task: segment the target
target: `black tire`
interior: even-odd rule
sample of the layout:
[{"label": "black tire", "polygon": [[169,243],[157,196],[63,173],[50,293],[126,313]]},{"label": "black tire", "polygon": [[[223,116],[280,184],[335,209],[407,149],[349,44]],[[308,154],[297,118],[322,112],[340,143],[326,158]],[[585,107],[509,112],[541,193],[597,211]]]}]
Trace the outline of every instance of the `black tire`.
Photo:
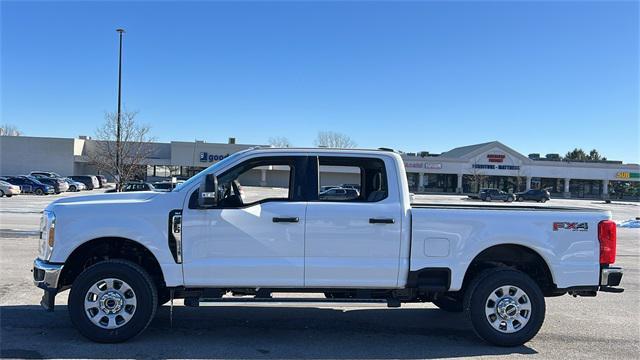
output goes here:
[{"label": "black tire", "polygon": [[68,190],[70,192],[74,192],[78,191],[77,188],[73,185],[71,185]]},{"label": "black tire", "polygon": [[13,196],[12,194],[7,194],[6,197],[9,198]]},{"label": "black tire", "polygon": [[[521,345],[532,339],[539,331],[544,321],[545,313],[545,299],[539,286],[527,275],[519,271],[506,268],[495,268],[484,271],[471,281],[464,299],[464,308],[476,334],[482,339],[495,345],[508,347]],[[489,297],[497,288],[508,285],[518,287],[525,293],[527,302],[531,309],[528,315],[528,321],[513,333],[502,332],[493,327],[485,311],[490,304]],[[497,316],[495,321],[501,321]]]},{"label": "black tire", "polygon": [[5,194],[3,190],[0,190],[0,199],[2,196],[3,198]]},{"label": "black tire", "polygon": [[524,198],[522,197],[518,197],[517,200],[519,202],[523,202],[524,200]]},{"label": "black tire", "polygon": [[[138,265],[129,261],[116,259],[100,262],[86,269],[78,276],[74,282],[69,295],[68,307],[71,320],[78,331],[87,338],[93,341],[104,343],[115,343],[125,341],[141,333],[149,324],[155,315],[158,299],[155,285],[152,279],[144,269]],[[114,329],[106,329],[98,326],[91,321],[84,307],[84,302],[89,290],[95,283],[108,278],[115,278],[126,282],[135,293],[137,303],[132,316],[128,322],[121,326]]]},{"label": "black tire", "polygon": [[463,311],[463,301],[460,299],[451,296],[443,295],[433,301],[433,304],[437,306],[438,308],[447,312],[458,313]]},{"label": "black tire", "polygon": [[485,199],[485,201],[490,201],[488,202],[492,201],[492,200],[491,196],[486,196]]},{"label": "black tire", "polygon": [[512,202],[514,201],[513,197],[509,196],[505,201],[506,202]]},{"label": "black tire", "polygon": [[44,191],[42,189],[38,188],[39,189],[36,189],[34,193],[37,195],[44,195]]}]

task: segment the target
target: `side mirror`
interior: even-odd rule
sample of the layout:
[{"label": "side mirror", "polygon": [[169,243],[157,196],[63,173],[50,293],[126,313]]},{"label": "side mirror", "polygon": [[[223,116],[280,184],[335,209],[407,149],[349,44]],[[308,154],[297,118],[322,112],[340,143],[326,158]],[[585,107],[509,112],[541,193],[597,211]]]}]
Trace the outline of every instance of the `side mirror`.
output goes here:
[{"label": "side mirror", "polygon": [[217,190],[218,186],[217,177],[213,174],[207,174],[204,179],[200,185],[198,197],[198,204],[200,208],[209,208],[217,206]]}]

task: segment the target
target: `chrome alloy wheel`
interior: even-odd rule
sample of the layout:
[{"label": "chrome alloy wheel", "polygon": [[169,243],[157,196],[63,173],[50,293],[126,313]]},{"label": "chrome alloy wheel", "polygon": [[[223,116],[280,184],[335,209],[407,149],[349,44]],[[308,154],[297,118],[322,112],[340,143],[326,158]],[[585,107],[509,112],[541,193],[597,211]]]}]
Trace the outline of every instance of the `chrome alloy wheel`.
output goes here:
[{"label": "chrome alloy wheel", "polygon": [[531,318],[531,313],[532,307],[528,296],[523,290],[516,286],[510,285],[505,285],[494,290],[487,299],[485,306],[485,310],[486,318],[493,328],[503,333],[514,333],[524,328]]},{"label": "chrome alloy wheel", "polygon": [[128,323],[135,313],[137,304],[136,295],[132,288],[124,281],[114,278],[109,278],[100,280],[90,287],[85,296],[84,305],[85,312],[89,319],[96,325],[105,329],[116,329]]}]

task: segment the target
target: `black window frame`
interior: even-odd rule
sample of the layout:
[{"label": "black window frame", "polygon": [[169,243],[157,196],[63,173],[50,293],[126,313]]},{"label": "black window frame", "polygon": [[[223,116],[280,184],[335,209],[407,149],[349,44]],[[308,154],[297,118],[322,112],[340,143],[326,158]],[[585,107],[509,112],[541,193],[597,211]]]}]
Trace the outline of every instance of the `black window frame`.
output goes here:
[{"label": "black window frame", "polygon": [[[383,201],[389,197],[389,187],[388,174],[384,159],[378,157],[364,156],[339,156],[328,154],[310,157],[316,160],[309,160],[314,166],[313,177],[309,176],[308,180],[310,183],[308,187],[309,191],[309,202],[334,203],[375,203]],[[357,199],[347,200],[323,200],[319,199],[319,195],[321,187],[320,182],[320,166],[334,166],[355,167],[360,168],[360,195]],[[368,179],[369,176],[375,176],[375,174],[369,174],[363,164],[367,162],[375,162],[380,164],[381,181],[380,188],[386,189],[386,195],[382,198],[375,201],[371,201],[367,200],[369,195],[368,182],[373,179]],[[335,161],[333,164],[321,164],[321,159]]]},{"label": "black window frame", "polygon": [[246,171],[261,166],[274,166],[285,165],[290,166],[288,198],[267,198],[237,206],[230,206],[218,205],[213,207],[199,208],[197,201],[198,187],[191,193],[188,206],[190,209],[211,210],[234,209],[241,209],[269,202],[294,202],[307,201],[308,195],[309,167],[309,156],[284,155],[280,156],[270,155],[272,156],[258,156],[247,159],[215,176],[219,179],[241,167],[246,167]]}]

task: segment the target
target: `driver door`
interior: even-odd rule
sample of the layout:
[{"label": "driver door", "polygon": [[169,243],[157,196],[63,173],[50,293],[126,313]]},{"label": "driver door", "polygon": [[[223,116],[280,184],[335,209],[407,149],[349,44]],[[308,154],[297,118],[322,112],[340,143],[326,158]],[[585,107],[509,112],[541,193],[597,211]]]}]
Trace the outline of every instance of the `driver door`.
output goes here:
[{"label": "driver door", "polygon": [[183,272],[185,286],[282,287],[302,287],[304,283],[304,238],[306,202],[302,200],[300,191],[302,179],[299,175],[302,164],[307,160],[303,157],[281,156],[270,156],[246,160],[221,174],[216,174],[218,179],[218,202],[215,208],[201,209],[197,207],[198,189],[191,194],[191,199],[183,211]]}]

